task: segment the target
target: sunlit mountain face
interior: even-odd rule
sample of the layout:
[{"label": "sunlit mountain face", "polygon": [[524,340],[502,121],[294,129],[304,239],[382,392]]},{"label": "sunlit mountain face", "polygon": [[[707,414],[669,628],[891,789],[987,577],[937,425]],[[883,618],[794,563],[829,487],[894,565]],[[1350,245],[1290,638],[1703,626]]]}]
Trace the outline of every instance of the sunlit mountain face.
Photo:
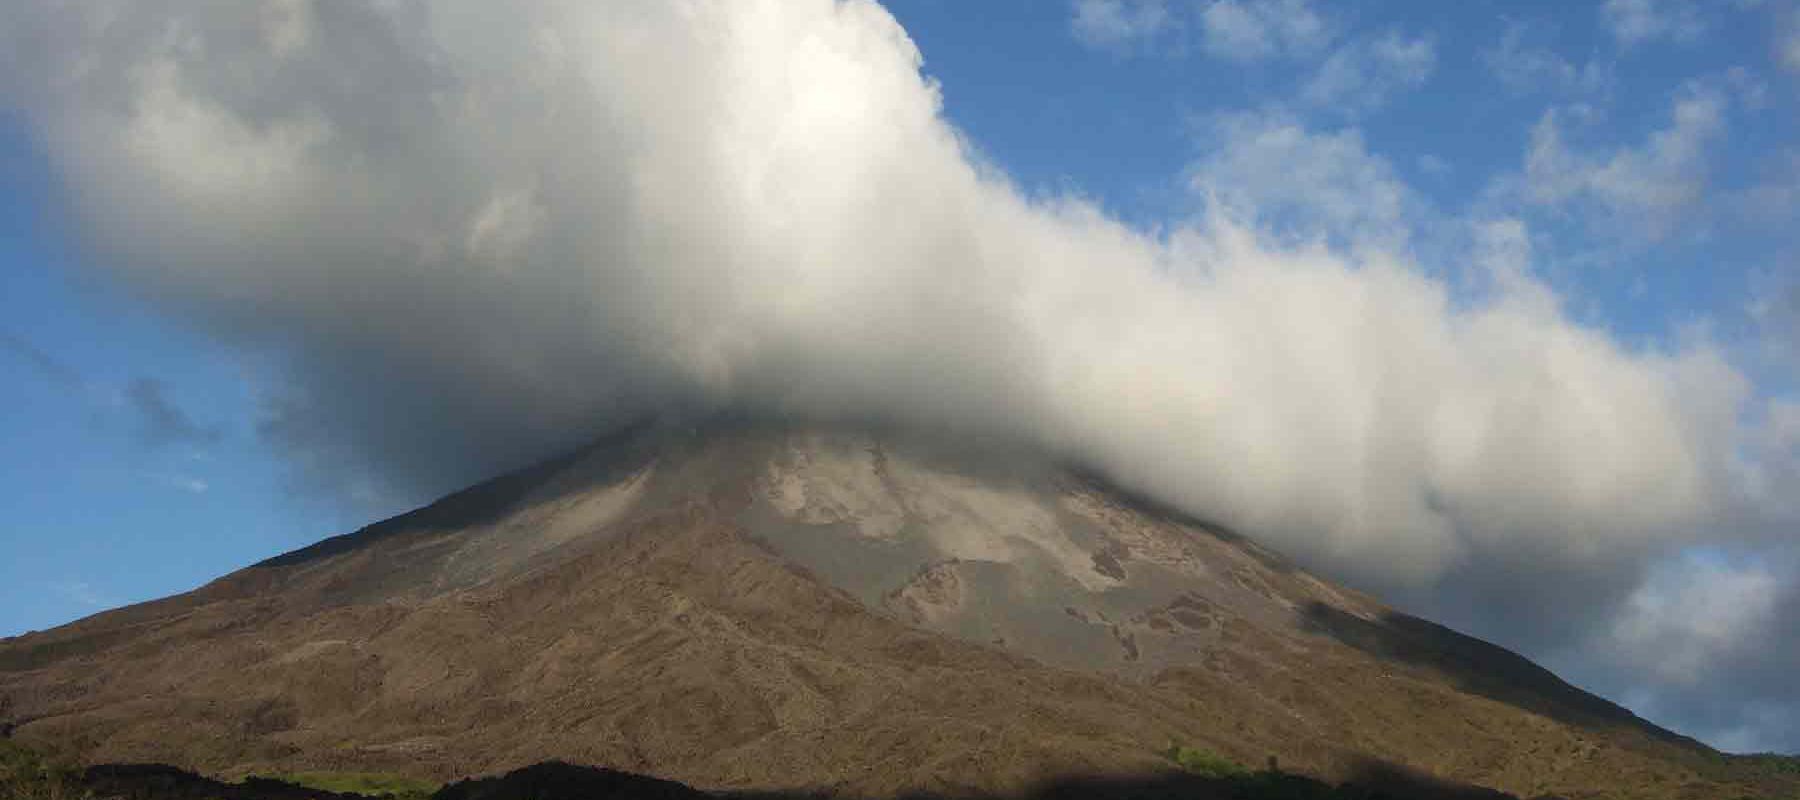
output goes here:
[{"label": "sunlit mountain face", "polygon": [[881,797],[910,791],[1023,792],[1051,780],[1160,775],[1171,769],[1170,746],[1331,783],[1364,779],[1373,765],[1531,796],[1621,785],[1656,796],[1781,790],[1781,774],[1754,771],[1566,683],[1517,654],[1417,618],[1313,575],[1242,535],[1131,495],[1031,449],[858,428],[738,422],[638,427],[562,457],[449,496],[423,509],[237,571],[196,590],[0,643],[0,706],[19,741],[93,763],[175,762],[213,775],[393,772],[444,781],[553,759],[653,774],[710,790],[817,790]]}]

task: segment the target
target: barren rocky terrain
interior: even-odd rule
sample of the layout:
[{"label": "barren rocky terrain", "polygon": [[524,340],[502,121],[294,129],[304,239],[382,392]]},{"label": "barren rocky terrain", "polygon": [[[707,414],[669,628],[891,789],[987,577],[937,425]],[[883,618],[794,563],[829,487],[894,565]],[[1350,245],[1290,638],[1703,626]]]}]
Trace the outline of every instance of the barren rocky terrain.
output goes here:
[{"label": "barren rocky terrain", "polygon": [[819,792],[855,796],[1025,792],[1051,779],[1105,779],[1166,773],[1171,744],[1205,748],[1243,764],[1337,780],[1378,762],[1529,797],[1792,797],[1800,794],[1793,775],[1752,769],[1578,689],[1513,653],[1398,612],[1301,570],[1244,537],[1138,500],[1048,460],[1002,447],[935,444],[893,434],[722,424],[697,429],[635,428],[575,454],[457,493],[421,510],[237,571],[197,590],[0,642],[0,719],[20,741],[86,762],[165,762],[228,779],[260,771],[381,770],[447,781],[557,759],[674,779],[704,790]]}]

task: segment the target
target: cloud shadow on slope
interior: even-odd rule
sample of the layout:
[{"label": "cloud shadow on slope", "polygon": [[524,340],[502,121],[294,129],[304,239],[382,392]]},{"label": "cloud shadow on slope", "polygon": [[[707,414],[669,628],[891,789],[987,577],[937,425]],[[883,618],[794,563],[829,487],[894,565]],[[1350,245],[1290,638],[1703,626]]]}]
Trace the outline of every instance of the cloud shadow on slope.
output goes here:
[{"label": "cloud shadow on slope", "polygon": [[1376,620],[1365,619],[1325,603],[1313,602],[1302,613],[1302,626],[1310,632],[1320,634],[1381,659],[1392,660],[1437,671],[1451,680],[1459,690],[1504,703],[1580,728],[1592,730],[1620,726],[1634,727],[1654,738],[1701,752],[1711,751],[1697,741],[1652,724],[1623,707],[1567,683],[1551,671],[1510,650],[1429,621],[1399,612],[1391,612]]}]

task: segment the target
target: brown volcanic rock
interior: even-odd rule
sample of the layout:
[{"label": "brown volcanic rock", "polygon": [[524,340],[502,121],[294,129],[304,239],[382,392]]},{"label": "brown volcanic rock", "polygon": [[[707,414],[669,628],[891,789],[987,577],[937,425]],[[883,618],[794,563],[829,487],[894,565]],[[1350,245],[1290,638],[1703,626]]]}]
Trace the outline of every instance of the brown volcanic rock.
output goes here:
[{"label": "brown volcanic rock", "polygon": [[252,770],[379,769],[447,779],[556,759],[664,776],[706,789],[814,789],[879,796],[911,791],[1021,791],[1057,776],[1143,775],[1168,768],[1157,753],[1174,741],[1215,750],[1252,765],[1275,755],[1287,769],[1338,779],[1374,758],[1521,794],[1711,797],[1785,790],[1743,783],[1715,752],[1656,728],[1504,650],[1400,614],[1297,569],[1246,540],[1155,508],[1024,456],[958,454],[863,435],[725,427],[700,434],[638,428],[586,451],[451,496],[427,508],[236,572],[197,590],[0,643],[0,712],[24,739],[93,761],[163,761],[232,777]]}]

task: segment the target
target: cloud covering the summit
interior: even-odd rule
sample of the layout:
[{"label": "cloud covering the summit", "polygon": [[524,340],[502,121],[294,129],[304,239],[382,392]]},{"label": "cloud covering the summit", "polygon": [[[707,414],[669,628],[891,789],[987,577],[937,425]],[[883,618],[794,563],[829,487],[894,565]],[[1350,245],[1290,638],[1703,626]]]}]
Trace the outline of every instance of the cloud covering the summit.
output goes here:
[{"label": "cloud covering the summit", "polygon": [[[1028,195],[980,157],[948,119],[918,50],[889,12],[869,1],[726,2],[352,4],[133,2],[35,5],[13,10],[0,38],[0,88],[52,159],[89,260],[158,306],[281,366],[263,432],[303,472],[327,483],[369,480],[413,492],[444,490],[651,413],[729,410],[823,418],[878,418],[929,429],[1019,436],[1108,474],[1129,487],[1235,526],[1317,567],[1479,617],[1516,636],[1548,619],[1546,650],[1600,637],[1653,654],[1711,634],[1682,617],[1684,591],[1728,606],[1757,597],[1739,624],[1763,631],[1788,589],[1764,571],[1711,565],[1714,588],[1659,588],[1658,559],[1729,530],[1755,536],[1787,518],[1763,499],[1794,480],[1792,447],[1751,448],[1787,416],[1756,410],[1750,378],[1704,335],[1670,348],[1628,343],[1576,318],[1530,268],[1531,244],[1509,219],[1487,220],[1455,263],[1420,264],[1400,238],[1275,236],[1258,215],[1323,183],[1340,187],[1341,224],[1351,232],[1398,226],[1413,206],[1353,135],[1314,136],[1271,113],[1219,121],[1234,145],[1194,164],[1193,186],[1214,201],[1151,235],[1077,197]],[[1556,194],[1613,200],[1610,164],[1583,161]],[[1692,670],[1674,661],[1645,685],[1687,681],[1710,655],[1697,650]],[[1431,47],[1392,39],[1393,51],[1428,72]],[[1219,33],[1217,47],[1244,59],[1263,51]],[[1561,148],[1549,116],[1541,149]]]}]

